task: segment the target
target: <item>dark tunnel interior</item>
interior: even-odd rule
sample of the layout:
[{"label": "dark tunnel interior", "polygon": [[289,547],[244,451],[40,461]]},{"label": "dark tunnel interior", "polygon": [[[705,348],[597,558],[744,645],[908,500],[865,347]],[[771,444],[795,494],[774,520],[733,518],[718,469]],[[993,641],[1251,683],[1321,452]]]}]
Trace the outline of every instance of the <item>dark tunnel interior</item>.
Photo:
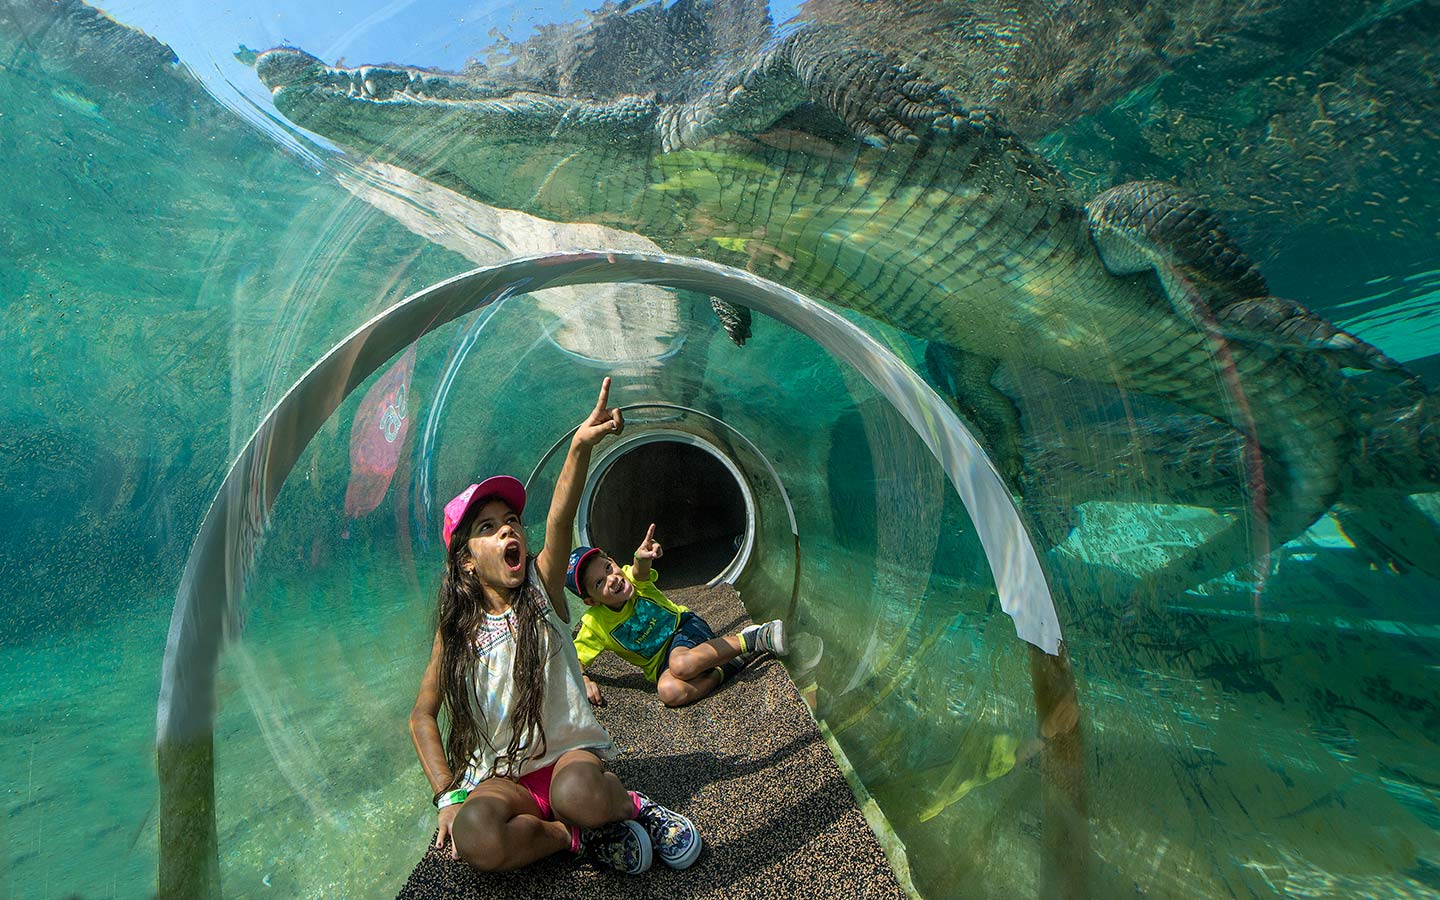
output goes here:
[{"label": "dark tunnel interior", "polygon": [[665,552],[655,568],[664,574],[667,585],[704,583],[722,572],[741,549],[746,530],[746,496],[734,474],[709,450],[676,440],[660,440],[641,444],[617,457],[595,481],[587,518],[590,540],[622,563],[628,562],[652,522],[656,525],[655,535]]}]

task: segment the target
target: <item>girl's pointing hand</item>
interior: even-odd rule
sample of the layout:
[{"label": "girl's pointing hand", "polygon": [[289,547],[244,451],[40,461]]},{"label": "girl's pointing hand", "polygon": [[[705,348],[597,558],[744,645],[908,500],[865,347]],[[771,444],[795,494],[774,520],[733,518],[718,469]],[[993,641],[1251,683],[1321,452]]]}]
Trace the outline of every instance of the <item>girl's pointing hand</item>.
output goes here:
[{"label": "girl's pointing hand", "polygon": [[602,382],[595,408],[577,429],[575,437],[576,443],[587,446],[592,446],[608,435],[620,435],[624,426],[623,415],[619,409],[613,409],[608,406],[608,398],[611,382],[607,376]]}]

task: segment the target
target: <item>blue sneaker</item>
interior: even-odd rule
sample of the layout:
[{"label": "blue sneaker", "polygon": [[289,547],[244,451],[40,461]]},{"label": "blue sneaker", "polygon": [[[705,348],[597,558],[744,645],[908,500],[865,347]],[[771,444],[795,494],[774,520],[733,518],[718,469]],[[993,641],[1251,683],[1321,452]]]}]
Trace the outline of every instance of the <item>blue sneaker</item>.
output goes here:
[{"label": "blue sneaker", "polygon": [[579,857],[625,874],[638,875],[648,870],[652,864],[652,844],[647,830],[631,819],[580,831]]},{"label": "blue sneaker", "polygon": [[642,825],[662,862],[673,869],[685,869],[697,861],[702,849],[702,839],[694,824],[686,817],[656,803],[641,792],[634,792],[641,806],[635,821]]}]

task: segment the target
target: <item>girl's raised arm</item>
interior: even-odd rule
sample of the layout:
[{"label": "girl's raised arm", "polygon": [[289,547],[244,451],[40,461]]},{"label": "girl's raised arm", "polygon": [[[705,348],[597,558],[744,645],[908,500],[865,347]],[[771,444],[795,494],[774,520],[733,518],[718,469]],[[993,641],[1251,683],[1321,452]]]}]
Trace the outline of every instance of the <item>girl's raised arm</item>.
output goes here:
[{"label": "girl's raised arm", "polygon": [[621,410],[609,408],[608,401],[611,379],[607,376],[602,383],[595,408],[576,430],[556,484],[546,522],[545,544],[537,556],[537,569],[547,593],[557,605],[556,611],[563,621],[569,622],[568,604],[564,592],[565,571],[570,549],[569,543],[583,483],[588,471],[592,447],[609,435],[619,435],[625,426]]}]

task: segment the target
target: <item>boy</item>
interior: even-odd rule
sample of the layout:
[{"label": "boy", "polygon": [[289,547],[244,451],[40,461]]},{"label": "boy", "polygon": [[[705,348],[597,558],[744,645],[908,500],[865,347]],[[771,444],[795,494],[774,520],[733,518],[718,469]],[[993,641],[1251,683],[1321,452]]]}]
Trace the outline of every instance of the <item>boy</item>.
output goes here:
[{"label": "boy", "polygon": [[[710,694],[763,651],[783,656],[786,650],[782,620],[750,626],[735,634],[717,638],[701,617],[668,600],[656,586],[652,561],[662,555],[662,547],[655,539],[653,523],[634,555],[634,565],[621,567],[597,548],[579,546],[571,552],[566,578],[566,585],[587,607],[574,643],[582,668],[608,649],[641,668],[657,688],[657,696],[667,707],[685,706]],[[605,704],[597,685],[587,676],[583,679],[587,697],[594,706]]]}]

